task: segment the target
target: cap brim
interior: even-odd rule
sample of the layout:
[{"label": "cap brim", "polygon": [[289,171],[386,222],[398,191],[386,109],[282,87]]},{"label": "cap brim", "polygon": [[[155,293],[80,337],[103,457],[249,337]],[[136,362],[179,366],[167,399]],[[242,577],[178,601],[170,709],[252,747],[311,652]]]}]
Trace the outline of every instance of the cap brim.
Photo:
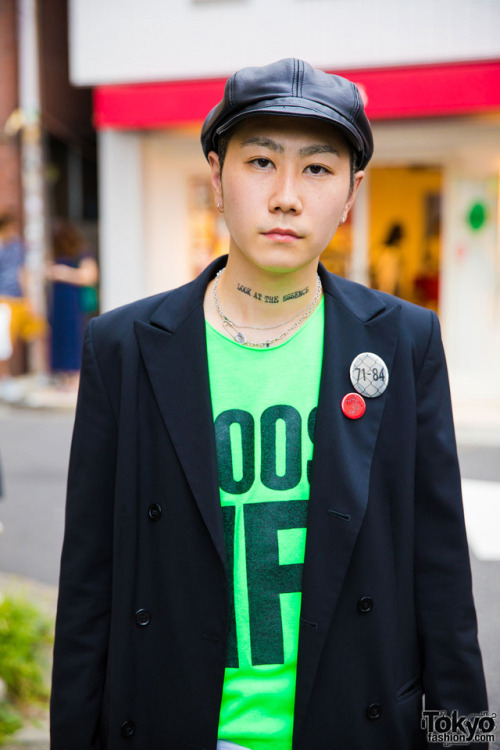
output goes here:
[{"label": "cap brim", "polygon": [[261,115],[269,115],[288,116],[319,119],[339,128],[359,154],[364,161],[366,154],[366,146],[361,139],[359,134],[353,125],[340,113],[329,107],[303,99],[293,98],[274,99],[267,102],[263,101],[239,111],[225,121],[218,127],[214,128],[214,136],[218,137],[229,130],[242,120]]}]

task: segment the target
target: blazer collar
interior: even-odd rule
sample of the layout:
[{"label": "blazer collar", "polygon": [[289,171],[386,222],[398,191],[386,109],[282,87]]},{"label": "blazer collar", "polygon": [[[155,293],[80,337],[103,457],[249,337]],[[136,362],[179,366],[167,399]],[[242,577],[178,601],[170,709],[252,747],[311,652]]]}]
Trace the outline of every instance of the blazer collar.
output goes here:
[{"label": "blazer collar", "polygon": [[150,319],[150,324],[174,334],[195,309],[203,305],[206,289],[209,283],[219,270],[225,267],[227,260],[227,256],[221,256],[214,261],[195,279],[189,283],[166,293],[162,301],[153,313]]},{"label": "blazer collar", "polygon": [[[183,322],[197,306],[203,305],[204,297],[207,285],[220,269],[224,268],[227,262],[227,255],[218,258],[213,262],[193,281],[188,284],[168,292],[152,315],[150,320],[151,324],[174,333]],[[319,263],[318,270],[322,283],[324,293],[332,296],[334,300],[362,322],[367,322],[386,309],[386,305],[382,297],[375,294],[362,285],[347,281],[328,272],[323,265]]]}]

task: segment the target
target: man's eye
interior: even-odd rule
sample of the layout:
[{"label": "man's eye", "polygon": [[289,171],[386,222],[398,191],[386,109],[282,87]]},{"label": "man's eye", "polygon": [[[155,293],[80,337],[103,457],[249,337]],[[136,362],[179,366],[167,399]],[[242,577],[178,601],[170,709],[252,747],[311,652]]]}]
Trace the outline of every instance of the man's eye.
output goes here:
[{"label": "man's eye", "polygon": [[259,167],[263,169],[268,167],[272,162],[269,159],[265,158],[258,158],[253,160],[252,159],[252,163]]},{"label": "man's eye", "polygon": [[317,175],[325,173],[329,173],[329,170],[322,166],[317,164],[312,164],[314,165],[310,165],[305,169],[309,170],[311,174]]}]

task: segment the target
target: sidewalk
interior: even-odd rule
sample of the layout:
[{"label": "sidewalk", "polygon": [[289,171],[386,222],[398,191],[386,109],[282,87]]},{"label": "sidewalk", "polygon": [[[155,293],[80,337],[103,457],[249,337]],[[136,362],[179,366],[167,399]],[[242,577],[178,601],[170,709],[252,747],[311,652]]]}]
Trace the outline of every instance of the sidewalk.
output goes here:
[{"label": "sidewalk", "polygon": [[26,726],[17,733],[6,744],[2,746],[2,750],[50,750],[49,725],[48,715],[35,726]]},{"label": "sidewalk", "polygon": [[16,408],[44,410],[44,409],[70,411],[76,408],[77,390],[65,390],[57,386],[54,380],[46,375],[29,374],[10,379],[7,387],[0,389],[0,404]]}]

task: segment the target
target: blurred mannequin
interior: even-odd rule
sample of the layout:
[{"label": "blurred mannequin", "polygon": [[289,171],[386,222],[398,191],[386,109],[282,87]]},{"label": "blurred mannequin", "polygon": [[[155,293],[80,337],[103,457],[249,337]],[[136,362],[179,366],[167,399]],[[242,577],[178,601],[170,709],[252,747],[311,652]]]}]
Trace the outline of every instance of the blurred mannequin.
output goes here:
[{"label": "blurred mannequin", "polygon": [[381,291],[391,294],[398,294],[399,292],[402,261],[401,257],[402,253],[401,244],[405,237],[404,227],[398,223],[393,223],[389,229],[386,238],[380,248],[375,251],[372,266],[372,270],[374,278],[374,286]]}]

